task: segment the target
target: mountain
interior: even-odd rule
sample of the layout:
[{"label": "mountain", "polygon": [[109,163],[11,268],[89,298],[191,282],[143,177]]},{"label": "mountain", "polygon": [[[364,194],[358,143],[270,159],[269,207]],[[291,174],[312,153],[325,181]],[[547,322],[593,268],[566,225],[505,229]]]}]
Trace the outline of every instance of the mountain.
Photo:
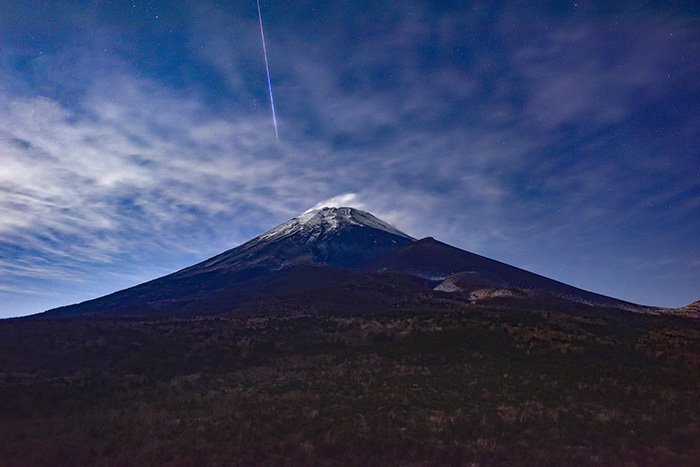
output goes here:
[{"label": "mountain", "polygon": [[451,300],[459,300],[469,303],[510,300],[532,305],[541,304],[543,299],[656,314],[658,309],[637,305],[579,289],[525,270],[456,248],[431,238],[417,240],[367,212],[347,207],[328,207],[308,211],[239,246],[192,266],[163,277],[89,301],[47,311],[44,316],[102,315],[213,314],[234,311],[245,304],[260,303],[270,299],[295,301],[312,305],[323,298],[325,304],[342,302],[357,307],[398,302],[416,294],[438,297],[448,293]]},{"label": "mountain", "polygon": [[[153,313],[201,313],[208,314],[227,311],[243,303],[294,288],[279,281],[281,276],[303,288],[303,283],[316,286],[328,283],[329,279],[348,276],[337,271],[329,272],[329,268],[353,268],[370,260],[414,242],[413,238],[366,212],[348,207],[329,207],[306,212],[239,246],[197,264],[174,273],[100,298],[47,311],[49,315],[97,314],[109,313],[146,315]],[[297,274],[280,274],[291,269]],[[274,282],[275,287],[267,286],[268,282]],[[323,268],[323,273],[313,268]]]}]

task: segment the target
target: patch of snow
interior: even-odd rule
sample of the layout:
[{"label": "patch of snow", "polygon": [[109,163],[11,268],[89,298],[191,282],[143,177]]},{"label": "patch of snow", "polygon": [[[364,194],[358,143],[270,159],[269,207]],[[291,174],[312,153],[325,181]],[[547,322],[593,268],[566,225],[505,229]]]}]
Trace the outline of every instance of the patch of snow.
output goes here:
[{"label": "patch of snow", "polygon": [[449,292],[448,293],[461,291],[462,289],[456,285],[452,279],[448,278],[432,289],[436,291]]}]

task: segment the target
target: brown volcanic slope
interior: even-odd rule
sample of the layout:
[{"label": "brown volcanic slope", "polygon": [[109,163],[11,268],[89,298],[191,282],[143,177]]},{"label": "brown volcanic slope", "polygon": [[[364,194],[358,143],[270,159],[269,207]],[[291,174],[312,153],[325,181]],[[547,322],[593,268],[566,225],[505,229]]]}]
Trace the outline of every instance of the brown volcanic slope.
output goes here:
[{"label": "brown volcanic slope", "polygon": [[700,403],[700,321],[618,312],[568,303],[557,306],[517,308],[463,303],[458,294],[417,295],[401,303],[383,303],[384,289],[395,287],[398,281],[381,282],[393,274],[352,273],[352,284],[253,304],[260,308],[213,317],[75,318],[0,320],[0,466],[148,465],[195,466],[308,465],[446,465],[697,466],[700,455]]}]

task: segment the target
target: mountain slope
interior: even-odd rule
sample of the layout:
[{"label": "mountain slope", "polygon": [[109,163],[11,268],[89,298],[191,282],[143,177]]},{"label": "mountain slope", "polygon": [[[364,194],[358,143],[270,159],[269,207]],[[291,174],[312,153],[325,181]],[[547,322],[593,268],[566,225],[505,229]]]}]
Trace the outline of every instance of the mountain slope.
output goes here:
[{"label": "mountain slope", "polygon": [[640,311],[647,311],[648,307],[644,307],[580,289],[513,266],[456,248],[431,238],[427,238],[415,242],[403,248],[373,260],[364,265],[365,270],[381,272],[387,271],[404,273],[433,280],[436,284],[435,290],[446,291],[489,292],[498,296],[504,296],[503,289],[521,289],[529,292],[542,293],[578,303]]}]

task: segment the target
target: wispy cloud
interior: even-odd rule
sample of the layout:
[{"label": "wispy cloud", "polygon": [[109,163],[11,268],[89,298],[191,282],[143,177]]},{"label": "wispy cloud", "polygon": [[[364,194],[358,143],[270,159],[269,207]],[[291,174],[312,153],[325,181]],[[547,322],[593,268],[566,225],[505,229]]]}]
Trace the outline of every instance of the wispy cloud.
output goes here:
[{"label": "wispy cloud", "polygon": [[[0,231],[4,240],[37,241],[43,236],[47,245],[54,235],[84,237],[81,243],[70,242],[69,248],[87,244],[93,252],[110,252],[117,246],[95,234],[99,232],[129,231],[134,236],[169,232],[178,225],[220,215],[233,213],[242,206],[259,208],[263,213],[286,212],[290,201],[298,200],[314,190],[315,182],[309,179],[306,184],[290,182],[289,178],[301,181],[308,175],[287,165],[295,156],[288,148],[275,147],[261,128],[261,122],[253,116],[245,119],[210,116],[200,102],[168,93],[146,81],[125,76],[110,83],[111,92],[88,95],[83,102],[82,115],[48,98],[9,99],[2,110],[7,117],[0,122],[0,145],[8,160],[0,169],[0,185],[3,191]],[[286,153],[287,161],[280,161],[279,153]]]}]

